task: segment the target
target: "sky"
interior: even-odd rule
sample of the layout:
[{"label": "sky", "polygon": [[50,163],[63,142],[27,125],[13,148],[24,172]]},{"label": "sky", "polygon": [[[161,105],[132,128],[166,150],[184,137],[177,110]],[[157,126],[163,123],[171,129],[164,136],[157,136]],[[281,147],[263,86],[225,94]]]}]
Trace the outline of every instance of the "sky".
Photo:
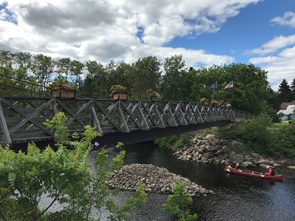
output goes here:
[{"label": "sky", "polygon": [[0,0],[0,50],[7,50],[13,52],[29,52],[33,54],[44,54],[56,59],[67,57],[78,60],[84,63],[89,60],[94,60],[104,65],[112,61],[117,63],[124,62],[131,64],[141,58],[149,56],[156,56],[162,63],[167,58],[176,55],[182,55],[187,67],[210,67],[214,65],[247,64],[252,64],[268,72],[268,80],[272,88],[277,91],[279,85],[285,78],[290,85],[295,77],[295,0],[152,0],[9,0],[5,1]]}]

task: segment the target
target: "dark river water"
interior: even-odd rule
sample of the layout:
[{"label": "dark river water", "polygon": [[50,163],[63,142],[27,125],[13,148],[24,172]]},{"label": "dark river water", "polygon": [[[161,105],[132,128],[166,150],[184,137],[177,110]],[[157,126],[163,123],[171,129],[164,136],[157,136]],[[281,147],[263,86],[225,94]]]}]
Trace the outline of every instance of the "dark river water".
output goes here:
[{"label": "dark river water", "polygon": [[[197,163],[177,160],[169,150],[162,150],[152,143],[142,143],[128,146],[123,148],[126,152],[124,164],[140,163],[145,164],[152,164],[157,166],[166,168],[171,172],[185,177],[207,189],[213,190],[216,194],[195,198],[194,200],[193,209],[199,216],[198,220],[218,221],[295,221],[295,171],[284,167],[277,168],[277,173],[284,175],[284,182],[273,182],[230,174],[225,173],[222,165],[201,164]],[[132,220],[145,221],[169,221],[173,220],[168,214],[162,211],[162,204],[167,200],[167,195],[155,194],[148,194],[148,203],[136,211],[132,216]],[[123,191],[120,196],[123,198],[131,195],[131,193]],[[90,157],[90,161],[95,158],[97,151],[92,151]],[[108,149],[111,156],[117,153],[112,149]],[[253,170],[263,171],[260,167]]]}]

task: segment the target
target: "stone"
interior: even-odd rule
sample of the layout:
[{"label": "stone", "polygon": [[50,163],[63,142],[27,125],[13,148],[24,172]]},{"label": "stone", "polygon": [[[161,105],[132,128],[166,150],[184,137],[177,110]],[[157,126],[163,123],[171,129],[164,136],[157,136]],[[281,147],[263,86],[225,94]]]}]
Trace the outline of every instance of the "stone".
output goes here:
[{"label": "stone", "polygon": [[186,142],[186,145],[181,149],[176,151],[174,154],[178,159],[183,160],[187,160],[203,163],[223,164],[234,163],[238,162],[243,167],[251,167],[257,165],[263,164],[267,165],[280,166],[281,164],[294,165],[295,161],[289,162],[284,161],[276,162],[270,159],[263,159],[263,157],[256,153],[243,153],[235,151],[229,148],[234,141],[235,140],[230,139],[218,138],[211,134],[207,134],[205,135],[196,133],[196,134],[190,137],[191,141]]},{"label": "stone", "polygon": [[254,164],[250,161],[245,161],[241,163],[240,166],[241,167],[253,167],[256,165]]},{"label": "stone", "polygon": [[167,169],[148,164],[132,164],[123,166],[118,172],[112,174],[110,178],[106,183],[110,188],[118,188],[123,190],[134,191],[138,188],[141,183],[145,183],[145,192],[163,193],[164,194],[171,193],[171,185],[178,183],[184,183],[187,187],[191,196],[196,196],[201,194],[204,192],[210,192],[186,178],[169,172]]},{"label": "stone", "polygon": [[266,159],[262,159],[258,161],[258,164],[263,164],[272,165],[273,164],[270,160]]}]

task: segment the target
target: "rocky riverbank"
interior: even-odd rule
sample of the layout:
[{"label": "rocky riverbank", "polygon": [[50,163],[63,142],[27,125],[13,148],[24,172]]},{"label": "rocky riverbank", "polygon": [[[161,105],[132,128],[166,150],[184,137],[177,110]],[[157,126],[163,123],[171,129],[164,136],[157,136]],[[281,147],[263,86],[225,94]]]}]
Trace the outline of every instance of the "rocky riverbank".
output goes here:
[{"label": "rocky riverbank", "polygon": [[149,164],[132,164],[123,166],[120,170],[113,173],[107,183],[110,188],[118,188],[122,190],[135,191],[139,186],[143,184],[145,188],[145,192],[157,193],[164,194],[171,194],[171,184],[184,183],[187,187],[187,191],[189,195],[194,196],[206,196],[206,194],[211,194],[215,192],[208,190],[184,177],[171,173],[167,169],[159,167]]},{"label": "rocky riverbank", "polygon": [[267,159],[256,153],[247,153],[232,147],[234,142],[237,142],[232,139],[226,138],[219,138],[212,134],[201,134],[197,133],[190,137],[187,141],[186,145],[182,148],[173,154],[179,158],[177,159],[183,160],[194,161],[202,163],[223,164],[225,165],[239,163],[241,167],[251,167],[256,166],[265,167],[268,165],[276,167],[281,165],[291,163],[284,160],[276,160],[269,158]]}]

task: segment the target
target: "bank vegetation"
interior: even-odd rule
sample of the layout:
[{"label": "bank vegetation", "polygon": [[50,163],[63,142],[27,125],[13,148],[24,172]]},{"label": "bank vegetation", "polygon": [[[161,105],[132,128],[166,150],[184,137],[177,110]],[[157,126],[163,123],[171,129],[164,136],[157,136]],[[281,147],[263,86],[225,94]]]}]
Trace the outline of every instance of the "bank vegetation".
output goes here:
[{"label": "bank vegetation", "polygon": [[[241,119],[236,125],[229,128],[212,128],[194,132],[197,133],[210,134],[214,134],[216,137],[231,140],[228,144],[231,149],[237,152],[256,153],[264,157],[270,157],[275,159],[288,161],[295,158],[295,121],[283,121],[279,123],[274,123],[271,117],[266,114],[262,114],[251,120],[245,120]],[[186,145],[190,140],[192,132],[186,134],[178,135],[165,138],[161,138],[154,141],[162,148],[170,148],[176,151]]]}]

